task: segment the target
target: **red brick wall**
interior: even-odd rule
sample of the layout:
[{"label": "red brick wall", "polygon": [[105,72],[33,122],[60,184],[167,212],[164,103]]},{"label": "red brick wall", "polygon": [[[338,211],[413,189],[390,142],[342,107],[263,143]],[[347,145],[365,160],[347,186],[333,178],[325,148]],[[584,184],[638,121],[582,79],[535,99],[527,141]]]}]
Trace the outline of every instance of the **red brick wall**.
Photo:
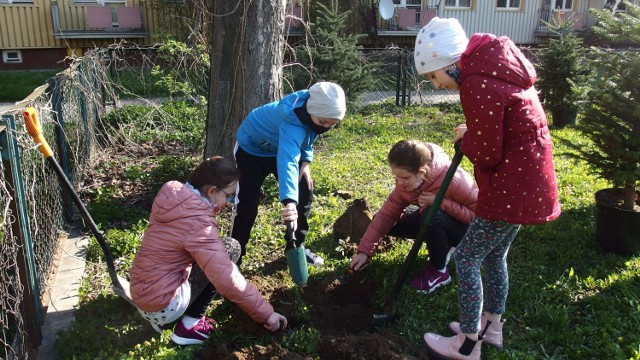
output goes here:
[{"label": "red brick wall", "polygon": [[47,49],[21,49],[22,63],[4,63],[0,57],[0,71],[13,70],[49,69],[63,69],[67,67],[62,61],[67,55],[67,50],[62,48],[51,48]]}]

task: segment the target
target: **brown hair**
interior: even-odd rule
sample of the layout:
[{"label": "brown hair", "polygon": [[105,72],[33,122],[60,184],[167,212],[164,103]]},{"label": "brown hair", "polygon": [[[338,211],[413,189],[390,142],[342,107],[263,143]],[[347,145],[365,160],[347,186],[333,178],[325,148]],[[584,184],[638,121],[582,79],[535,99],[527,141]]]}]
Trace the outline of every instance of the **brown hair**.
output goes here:
[{"label": "brown hair", "polygon": [[201,162],[192,172],[187,181],[198,190],[203,191],[205,186],[216,186],[216,188],[221,189],[227,187],[234,182],[238,180],[240,176],[240,172],[233,161],[219,156],[213,156]]},{"label": "brown hair", "polygon": [[414,140],[402,140],[393,145],[388,155],[388,161],[390,165],[404,168],[414,173],[416,173],[426,165],[427,174],[430,170],[432,161],[432,154],[426,143]]}]

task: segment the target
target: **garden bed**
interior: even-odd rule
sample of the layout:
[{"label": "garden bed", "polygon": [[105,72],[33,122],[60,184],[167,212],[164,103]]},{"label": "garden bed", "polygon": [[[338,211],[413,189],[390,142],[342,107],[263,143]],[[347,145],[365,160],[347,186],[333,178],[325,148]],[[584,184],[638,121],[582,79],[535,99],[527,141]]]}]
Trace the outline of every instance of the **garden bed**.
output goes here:
[{"label": "garden bed", "polygon": [[[346,359],[388,360],[393,359],[427,359],[424,349],[417,348],[398,335],[381,329],[371,333],[367,331],[373,320],[373,314],[381,311],[372,303],[373,295],[379,290],[379,283],[365,271],[356,273],[346,281],[340,282],[335,274],[331,274],[322,279],[311,279],[303,289],[275,286],[263,277],[257,276],[248,280],[257,285],[265,296],[269,297],[274,308],[288,318],[289,328],[283,333],[275,334],[273,344],[266,346],[256,345],[244,348],[234,348],[234,344],[212,341],[201,348],[198,353],[201,359],[207,360],[220,359],[313,359],[310,357],[285,350],[279,344],[285,334],[306,328],[318,329],[321,335],[315,344],[320,358],[337,360]],[[248,335],[262,336],[267,332],[261,325],[256,323],[240,310],[237,307],[229,328],[219,330]],[[274,262],[272,266],[286,268],[286,264],[284,260]],[[272,289],[270,294],[265,294],[265,289]],[[300,308],[307,307],[307,312]]]}]

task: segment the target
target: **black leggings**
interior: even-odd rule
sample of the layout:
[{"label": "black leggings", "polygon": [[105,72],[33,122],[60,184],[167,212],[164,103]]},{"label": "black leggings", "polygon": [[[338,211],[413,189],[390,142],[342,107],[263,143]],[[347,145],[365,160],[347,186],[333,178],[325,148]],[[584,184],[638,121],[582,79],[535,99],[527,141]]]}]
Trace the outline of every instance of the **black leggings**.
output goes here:
[{"label": "black leggings", "polygon": [[[273,173],[277,180],[277,163],[276,157],[259,157],[249,154],[238,147],[235,154],[237,166],[241,173],[239,182],[238,201],[235,218],[233,222],[232,237],[238,241],[243,249],[238,264],[240,264],[246,252],[246,248],[258,211],[261,187],[268,175]],[[298,184],[299,193],[297,201],[297,207],[298,215],[296,235],[298,245],[304,241],[309,228],[308,221],[312,202],[313,192],[309,188],[304,177]],[[289,237],[285,232],[286,249],[290,248]]]},{"label": "black leggings", "polygon": [[[449,248],[457,246],[465,234],[468,226],[452,217],[445,212],[439,209],[433,217],[430,225],[425,232],[425,240],[429,255],[431,264],[438,269],[443,269],[446,265],[446,258]],[[401,218],[387,235],[412,239],[416,238],[418,234],[420,226],[429,210],[427,207],[421,214],[417,208],[412,208],[405,212]]]}]

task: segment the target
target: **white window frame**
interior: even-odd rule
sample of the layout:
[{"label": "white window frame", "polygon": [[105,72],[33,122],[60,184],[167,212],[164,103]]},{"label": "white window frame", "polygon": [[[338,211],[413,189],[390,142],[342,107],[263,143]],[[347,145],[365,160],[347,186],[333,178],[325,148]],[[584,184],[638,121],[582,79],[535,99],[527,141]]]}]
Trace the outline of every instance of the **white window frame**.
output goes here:
[{"label": "white window frame", "polygon": [[126,0],[73,0],[74,5],[75,4],[97,4],[101,5],[118,4],[125,4],[126,6]]},{"label": "white window frame", "polygon": [[503,11],[517,11],[521,10],[522,6],[523,0],[517,0],[518,1],[518,5],[517,6],[513,6],[513,2],[516,1],[516,0],[505,0],[506,2],[506,6],[500,7],[502,6],[498,6],[498,2],[496,0],[496,9]]},{"label": "white window frame", "polygon": [[[554,0],[552,9],[555,11],[572,11],[575,4],[575,0]],[[567,7],[567,2],[571,2],[571,6]]]},{"label": "white window frame", "polygon": [[[18,64],[23,62],[22,57],[21,50],[3,50],[2,53],[3,63],[10,64]],[[9,55],[13,53],[17,54],[15,58],[10,58]]]},{"label": "white window frame", "polygon": [[0,0],[0,4],[33,4],[33,0]]},{"label": "white window frame", "polygon": [[469,4],[468,6],[464,6],[460,5],[460,1],[462,0],[452,0],[456,3],[453,5],[447,5],[447,1],[445,0],[445,6],[446,8],[457,9],[471,9],[473,6],[473,0],[469,0]]},{"label": "white window frame", "polygon": [[420,8],[421,6],[421,0],[393,0],[394,5],[395,7],[408,8],[406,7],[413,8]]}]

